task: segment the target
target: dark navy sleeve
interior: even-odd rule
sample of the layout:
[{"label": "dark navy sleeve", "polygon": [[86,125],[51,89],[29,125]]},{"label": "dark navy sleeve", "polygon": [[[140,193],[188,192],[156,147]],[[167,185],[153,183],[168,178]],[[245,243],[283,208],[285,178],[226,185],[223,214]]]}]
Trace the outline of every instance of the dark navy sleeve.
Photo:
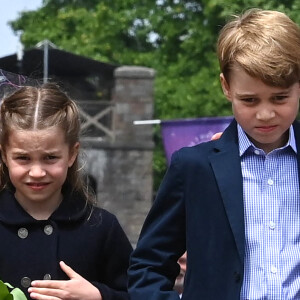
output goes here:
[{"label": "dark navy sleeve", "polygon": [[175,153],[172,158],[170,166],[164,178],[160,187],[156,198],[143,226],[137,246],[131,257],[130,267],[128,271],[129,277],[129,291],[131,300],[140,300],[144,299],[151,300],[175,300],[179,299],[178,293],[173,290],[174,282],[179,272],[179,267],[177,263],[178,258],[185,252],[185,215],[184,192],[184,181],[182,178],[179,153]]}]

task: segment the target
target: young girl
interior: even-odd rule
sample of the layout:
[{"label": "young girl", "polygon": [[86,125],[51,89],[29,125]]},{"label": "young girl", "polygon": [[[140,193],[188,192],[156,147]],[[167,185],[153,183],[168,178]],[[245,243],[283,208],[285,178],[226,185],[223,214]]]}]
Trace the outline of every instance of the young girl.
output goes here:
[{"label": "young girl", "polygon": [[0,180],[0,235],[1,239],[0,256],[0,280],[22,289],[26,295],[34,299],[85,299],[114,300],[128,299],[126,288],[127,278],[126,272],[129,258],[132,248],[125,234],[114,215],[94,205],[94,199],[90,194],[79,174],[78,158],[80,125],[78,109],[73,101],[54,84],[46,84],[40,87],[22,87],[13,94],[3,99],[1,107],[0,126],[1,161]]}]

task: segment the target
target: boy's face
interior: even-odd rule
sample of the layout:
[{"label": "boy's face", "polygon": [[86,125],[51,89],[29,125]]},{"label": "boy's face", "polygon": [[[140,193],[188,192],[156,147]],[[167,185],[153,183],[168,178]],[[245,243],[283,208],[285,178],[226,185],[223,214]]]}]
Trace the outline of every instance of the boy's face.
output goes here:
[{"label": "boy's face", "polygon": [[243,69],[236,67],[231,71],[229,81],[227,83],[222,73],[220,76],[223,91],[228,100],[232,103],[233,113],[236,119],[248,136],[251,141],[258,147],[262,149],[267,153],[276,148],[284,146],[288,139],[288,129],[295,119],[298,113],[300,93],[300,83],[298,82],[292,85],[288,88],[274,87],[267,85],[260,80],[252,77],[246,73]]}]

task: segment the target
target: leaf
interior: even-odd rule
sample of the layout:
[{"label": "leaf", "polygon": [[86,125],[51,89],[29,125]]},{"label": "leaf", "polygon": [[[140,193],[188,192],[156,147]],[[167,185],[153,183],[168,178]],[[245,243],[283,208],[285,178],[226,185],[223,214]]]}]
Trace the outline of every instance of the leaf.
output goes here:
[{"label": "leaf", "polygon": [[27,299],[24,293],[18,288],[14,288],[11,292],[12,297],[13,295],[13,300],[27,300]]},{"label": "leaf", "polygon": [[[7,283],[2,283],[4,282],[0,280],[0,300],[27,300],[27,299],[24,293],[18,288],[13,288],[13,286],[11,284]],[[10,293],[8,288],[13,289]]]},{"label": "leaf", "polygon": [[9,295],[9,291],[7,286],[5,285],[7,284],[2,283],[4,282],[0,280],[0,299],[6,299],[7,295]]},{"label": "leaf", "polygon": [[15,288],[10,284],[6,282],[5,284],[4,282],[5,285],[11,289]]},{"label": "leaf", "polygon": [[[3,300],[14,300],[14,298],[12,294],[9,294],[4,297],[6,298],[3,298]],[[2,300],[2,298],[0,298],[1,300]],[[26,298],[25,297],[25,299],[26,299]]]}]

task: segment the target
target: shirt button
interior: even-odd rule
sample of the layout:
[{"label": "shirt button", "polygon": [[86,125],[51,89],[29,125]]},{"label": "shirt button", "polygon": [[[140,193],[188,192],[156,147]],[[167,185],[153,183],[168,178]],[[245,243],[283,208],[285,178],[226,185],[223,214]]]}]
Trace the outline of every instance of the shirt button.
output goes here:
[{"label": "shirt button", "polygon": [[277,272],[277,268],[275,266],[271,266],[271,273],[276,274]]},{"label": "shirt button", "polygon": [[20,228],[18,231],[18,236],[22,239],[23,239],[27,238],[28,234],[28,230],[25,228]]},{"label": "shirt button", "polygon": [[51,235],[53,232],[53,227],[50,225],[46,225],[44,228],[44,233],[47,235]]},{"label": "shirt button", "polygon": [[43,278],[45,280],[51,280],[51,275],[49,274],[45,274]]},{"label": "shirt button", "polygon": [[254,153],[257,155],[261,154],[260,153],[260,151],[256,149],[255,148]]},{"label": "shirt button", "polygon": [[30,287],[31,283],[31,279],[28,277],[23,277],[21,280],[21,285],[25,288],[26,288]]},{"label": "shirt button", "polygon": [[272,221],[270,221],[269,224],[269,228],[273,230],[274,228],[275,230],[275,223]]},{"label": "shirt button", "polygon": [[268,179],[268,181],[267,181],[269,185],[273,185],[273,183],[274,183],[272,179]]}]

